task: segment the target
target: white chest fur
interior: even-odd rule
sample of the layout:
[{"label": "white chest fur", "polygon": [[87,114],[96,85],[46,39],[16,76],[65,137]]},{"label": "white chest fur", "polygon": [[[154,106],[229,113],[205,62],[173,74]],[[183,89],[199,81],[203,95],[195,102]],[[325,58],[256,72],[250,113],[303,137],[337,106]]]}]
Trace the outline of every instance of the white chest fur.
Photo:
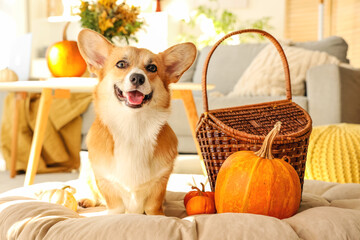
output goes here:
[{"label": "white chest fur", "polygon": [[123,108],[115,113],[109,114],[104,120],[113,136],[114,140],[114,147],[113,160],[111,166],[106,166],[106,178],[112,182],[120,184],[122,188],[128,191],[136,191],[137,188],[150,181],[154,178],[159,175],[159,162],[154,160],[154,151],[157,144],[157,137],[162,127],[166,122],[169,115],[169,111],[155,111],[149,108],[145,108],[139,111],[132,109]]}]

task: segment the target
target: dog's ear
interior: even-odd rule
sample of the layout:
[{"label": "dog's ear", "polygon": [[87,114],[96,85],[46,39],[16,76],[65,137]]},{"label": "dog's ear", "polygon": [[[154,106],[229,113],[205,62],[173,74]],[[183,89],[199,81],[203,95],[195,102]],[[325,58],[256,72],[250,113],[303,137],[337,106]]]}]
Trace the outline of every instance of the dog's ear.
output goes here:
[{"label": "dog's ear", "polygon": [[89,71],[97,74],[99,70],[100,70],[104,67],[107,57],[109,56],[113,46],[107,39],[100,34],[92,30],[88,29],[84,29],[79,32],[78,38],[78,44],[80,52],[82,56],[87,63],[89,67]]},{"label": "dog's ear", "polygon": [[170,83],[174,83],[178,81],[184,72],[190,68],[194,61],[196,57],[197,51],[195,45],[192,43],[188,42],[186,43],[178,44],[169,48],[160,54],[161,54],[164,62],[166,74],[168,74]]}]

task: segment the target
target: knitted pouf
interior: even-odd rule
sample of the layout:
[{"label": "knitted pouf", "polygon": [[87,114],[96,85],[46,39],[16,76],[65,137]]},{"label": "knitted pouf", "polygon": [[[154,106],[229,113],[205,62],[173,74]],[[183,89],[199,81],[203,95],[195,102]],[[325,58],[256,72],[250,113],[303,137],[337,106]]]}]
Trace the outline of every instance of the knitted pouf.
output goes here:
[{"label": "knitted pouf", "polygon": [[354,124],[338,124],[336,125],[331,125],[314,127],[310,137],[307,156],[305,175],[306,179],[322,180],[323,181],[343,183],[360,183],[360,125]]}]

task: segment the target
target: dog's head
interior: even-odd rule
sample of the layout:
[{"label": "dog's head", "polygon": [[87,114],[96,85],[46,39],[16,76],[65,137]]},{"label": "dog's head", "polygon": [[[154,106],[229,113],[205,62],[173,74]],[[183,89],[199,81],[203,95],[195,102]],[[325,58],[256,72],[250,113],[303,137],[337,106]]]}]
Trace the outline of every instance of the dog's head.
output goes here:
[{"label": "dog's head", "polygon": [[196,56],[196,47],[191,43],[185,43],[176,45],[158,54],[155,54],[148,50],[128,46],[126,47],[116,47],[101,35],[89,29],[84,29],[79,33],[78,40],[79,49],[81,54],[87,63],[90,71],[98,76],[100,82],[95,92],[95,101],[99,100],[99,95],[102,95],[109,99],[116,100],[116,104],[121,104],[126,106],[131,109],[141,108],[146,106],[151,107],[151,106],[168,108],[170,103],[169,84],[177,82],[185,71],[191,66]]}]

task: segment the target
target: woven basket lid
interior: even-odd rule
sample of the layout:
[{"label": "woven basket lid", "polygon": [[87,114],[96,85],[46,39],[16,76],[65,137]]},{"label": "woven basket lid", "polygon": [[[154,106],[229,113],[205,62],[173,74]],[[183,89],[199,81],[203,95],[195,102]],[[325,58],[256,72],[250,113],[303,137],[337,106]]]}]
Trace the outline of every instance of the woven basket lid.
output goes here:
[{"label": "woven basket lid", "polygon": [[339,124],[335,125],[331,125],[316,127],[314,127],[310,137],[310,139],[307,156],[305,175],[305,179],[310,179],[343,183],[360,183],[360,125],[354,124]]}]

